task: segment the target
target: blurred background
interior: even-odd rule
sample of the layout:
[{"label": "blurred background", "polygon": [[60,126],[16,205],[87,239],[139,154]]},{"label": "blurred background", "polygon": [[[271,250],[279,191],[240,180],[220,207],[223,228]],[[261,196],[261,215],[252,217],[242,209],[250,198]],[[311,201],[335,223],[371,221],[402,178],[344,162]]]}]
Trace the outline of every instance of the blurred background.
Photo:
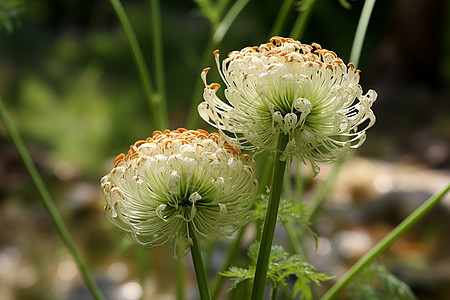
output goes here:
[{"label": "blurred background", "polygon": [[[109,1],[0,0],[0,94],[90,270],[109,299],[174,299],[174,265],[170,248],[143,249],[129,243],[122,232],[111,226],[103,215],[103,201],[99,184],[100,178],[111,170],[116,155],[127,151],[129,145],[152,134],[155,128],[124,32]],[[365,40],[359,65],[363,90],[374,89],[380,94],[373,107],[378,122],[369,130],[366,142],[343,167],[326,198],[328,202],[312,227],[319,236],[319,248],[309,250],[311,262],[321,271],[338,276],[428,197],[450,182],[450,2],[442,0],[395,0],[376,2]],[[55,231],[41,200],[5,130],[0,123],[0,299],[90,299],[74,262]],[[161,1],[161,13],[165,71],[170,129],[186,126],[190,105],[202,102],[201,97],[193,97],[195,85],[204,66],[212,66],[211,82],[220,82],[211,57],[207,65],[201,65],[212,27],[193,0]],[[431,213],[392,247],[379,261],[410,286],[418,299],[450,299],[450,199],[448,195]],[[345,8],[336,0],[317,0],[301,41],[305,43],[317,42],[348,62],[353,39],[364,1],[350,1],[351,7]],[[222,58],[230,51],[267,42],[282,1],[249,1],[219,44]],[[149,0],[122,1],[153,75],[154,67]],[[322,166],[322,172],[307,185],[306,202],[331,171],[332,166]],[[196,291],[195,277],[187,257],[186,289],[187,299],[195,299]],[[298,15],[298,6],[293,6],[280,35],[288,35]],[[195,127],[211,130],[203,121],[198,120]],[[281,231],[277,239],[282,243],[284,235]]]}]

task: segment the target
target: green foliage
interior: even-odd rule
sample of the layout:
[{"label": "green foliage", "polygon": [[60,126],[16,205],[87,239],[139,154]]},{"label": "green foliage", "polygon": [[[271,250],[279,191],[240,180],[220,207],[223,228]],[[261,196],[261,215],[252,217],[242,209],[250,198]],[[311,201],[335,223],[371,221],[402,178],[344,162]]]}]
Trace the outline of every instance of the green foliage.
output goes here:
[{"label": "green foliage", "polygon": [[417,299],[408,286],[383,266],[379,265],[371,265],[362,271],[360,277],[355,280],[349,287],[349,292],[351,299],[360,300],[379,300],[386,299],[409,300],[413,300]]},{"label": "green foliage", "polygon": [[[326,274],[320,273],[300,255],[289,255],[282,246],[276,246],[272,246],[269,262],[267,276],[271,281],[275,289],[276,288],[287,285],[287,280],[292,276],[296,276],[293,293],[294,297],[300,294],[300,300],[312,299],[312,292],[309,284],[314,283],[320,287],[321,283],[332,278]],[[233,281],[232,289],[234,288],[240,283],[248,279],[253,279],[255,272],[256,265],[259,249],[259,243],[255,243],[250,246],[248,254],[251,261],[249,269],[246,269],[233,266],[228,271],[220,273],[222,276],[231,277]]]},{"label": "green foliage", "polygon": [[14,22],[18,22],[20,14],[24,11],[25,7],[23,0],[0,0],[0,26],[4,26],[8,33],[11,33],[14,27]]}]

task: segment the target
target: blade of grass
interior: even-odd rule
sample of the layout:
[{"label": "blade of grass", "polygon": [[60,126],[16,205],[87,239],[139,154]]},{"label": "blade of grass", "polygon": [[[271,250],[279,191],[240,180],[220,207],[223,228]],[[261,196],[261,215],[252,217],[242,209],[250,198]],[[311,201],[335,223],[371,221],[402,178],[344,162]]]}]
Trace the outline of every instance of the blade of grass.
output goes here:
[{"label": "blade of grass", "polygon": [[396,227],[370,250],[339,279],[326,293],[320,300],[330,300],[335,298],[345,287],[358,273],[362,269],[373,261],[377,257],[382,254],[385,250],[415,224],[433,208],[445,195],[450,189],[450,183],[440,191],[429,198],[418,208]]},{"label": "blade of grass", "polygon": [[79,269],[84,280],[95,299],[99,300],[103,300],[104,298],[99,288],[91,276],[78,251],[63,220],[58,211],[46,187],[33,162],[19,134],[15,128],[1,98],[0,99],[0,116],[8,133],[20,156],[29,174],[41,197],[55,227],[62,240],[72,255]]},{"label": "blade of grass", "polygon": [[160,109],[158,108],[161,104],[161,99],[159,96],[155,96],[153,92],[153,88],[150,75],[144,60],[143,54],[129,20],[119,0],[110,0],[111,3],[120,21],[130,46],[144,91],[148,103],[153,117],[155,121],[155,125],[159,130],[163,130],[167,128],[167,118],[160,114]]},{"label": "blade of grass", "polygon": [[360,18],[355,35],[350,56],[350,60],[357,68],[359,61],[360,55],[362,50],[362,46],[364,41],[368,25],[373,9],[376,0],[366,0],[363,7]]}]

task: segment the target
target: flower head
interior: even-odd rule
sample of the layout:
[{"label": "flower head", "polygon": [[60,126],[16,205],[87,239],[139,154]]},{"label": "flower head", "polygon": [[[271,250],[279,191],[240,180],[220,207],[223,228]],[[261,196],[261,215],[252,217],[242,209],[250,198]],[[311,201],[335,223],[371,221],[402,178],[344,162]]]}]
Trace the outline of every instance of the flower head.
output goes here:
[{"label": "flower head", "polygon": [[[288,159],[296,157],[303,161],[308,160],[317,171],[316,162],[331,162],[342,158],[350,149],[359,147],[365,140],[365,131],[375,123],[375,117],[370,108],[377,97],[376,91],[370,90],[363,96],[361,87],[358,83],[360,71],[352,64],[345,65],[335,53],[321,48],[319,44],[306,45],[289,38],[273,37],[268,43],[231,52],[220,66],[218,49],[214,53],[219,71],[226,86],[225,93],[228,102],[221,101],[216,94],[220,87],[218,83],[206,84],[206,74],[211,69],[207,68],[201,73],[205,84],[204,97],[205,102],[201,103],[198,109],[202,118],[210,124],[218,128],[220,132],[227,131],[233,135],[231,137],[224,135],[228,142],[236,147],[248,149],[276,150],[278,135],[283,134],[289,135],[289,141],[281,158]],[[362,129],[357,127],[363,125]]]},{"label": "flower head", "polygon": [[106,202],[105,211],[110,221],[125,231],[132,241],[145,246],[152,246],[168,243],[172,246],[181,238],[188,247],[190,242],[190,230],[196,233],[199,244],[204,244],[222,237],[228,237],[240,226],[248,221],[257,185],[254,172],[255,162],[250,156],[240,153],[233,147],[226,143],[219,134],[209,134],[205,131],[179,129],[172,131],[156,132],[144,141],[139,141],[132,145],[127,155],[121,154],[115,160],[113,170],[102,178],[101,185]]}]

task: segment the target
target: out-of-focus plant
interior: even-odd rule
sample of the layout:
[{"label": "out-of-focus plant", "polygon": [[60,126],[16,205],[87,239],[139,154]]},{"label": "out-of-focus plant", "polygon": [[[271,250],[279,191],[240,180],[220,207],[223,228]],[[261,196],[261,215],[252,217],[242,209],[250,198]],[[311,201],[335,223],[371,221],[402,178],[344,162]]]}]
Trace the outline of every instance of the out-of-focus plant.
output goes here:
[{"label": "out-of-focus plant", "polygon": [[8,34],[13,32],[14,26],[20,25],[20,16],[25,9],[25,4],[23,0],[0,0],[0,27],[4,27]]},{"label": "out-of-focus plant", "polygon": [[401,281],[385,267],[381,265],[370,265],[361,271],[358,277],[349,285],[348,291],[348,296],[352,299],[358,300],[375,299],[387,299],[410,300],[415,300],[417,299],[407,284]]}]

